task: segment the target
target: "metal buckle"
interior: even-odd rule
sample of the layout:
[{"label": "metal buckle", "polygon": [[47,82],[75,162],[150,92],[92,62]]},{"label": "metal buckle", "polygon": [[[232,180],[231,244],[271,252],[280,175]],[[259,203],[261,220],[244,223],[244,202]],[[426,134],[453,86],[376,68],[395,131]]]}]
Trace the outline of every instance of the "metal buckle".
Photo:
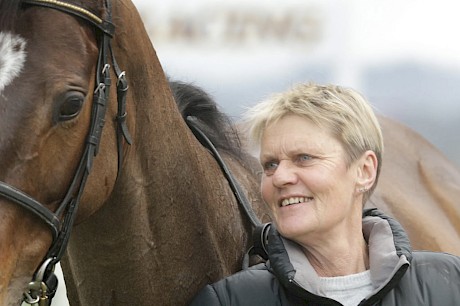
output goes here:
[{"label": "metal buckle", "polygon": [[109,64],[105,64],[101,72],[101,74],[105,75],[105,74],[109,72],[110,68],[110,65]]},{"label": "metal buckle", "polygon": [[123,71],[119,74],[121,75],[118,75],[117,80],[117,86],[119,85],[122,79],[125,79],[126,73],[127,72]]},{"label": "metal buckle", "polygon": [[[54,258],[47,258],[37,272],[33,281],[31,281],[28,285],[27,291],[23,293],[24,297],[23,302],[24,302],[30,305],[38,304],[40,306],[50,306],[50,300],[48,296],[48,287],[44,281],[44,277],[49,265],[53,262]],[[54,271],[54,265],[52,270]]]},{"label": "metal buckle", "polygon": [[104,94],[105,93],[105,89],[106,85],[103,83],[99,83],[99,84],[96,88],[94,92],[94,94],[98,94],[96,93],[101,92]]}]

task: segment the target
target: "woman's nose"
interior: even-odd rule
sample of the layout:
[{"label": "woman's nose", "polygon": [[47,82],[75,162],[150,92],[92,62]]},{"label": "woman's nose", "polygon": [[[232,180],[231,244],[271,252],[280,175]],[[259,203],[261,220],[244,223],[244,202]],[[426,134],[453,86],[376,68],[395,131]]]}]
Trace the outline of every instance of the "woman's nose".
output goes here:
[{"label": "woman's nose", "polygon": [[278,187],[282,187],[289,184],[294,184],[296,183],[298,178],[295,170],[295,166],[290,162],[286,160],[281,160],[283,161],[280,161],[273,175],[273,182],[274,186]]}]

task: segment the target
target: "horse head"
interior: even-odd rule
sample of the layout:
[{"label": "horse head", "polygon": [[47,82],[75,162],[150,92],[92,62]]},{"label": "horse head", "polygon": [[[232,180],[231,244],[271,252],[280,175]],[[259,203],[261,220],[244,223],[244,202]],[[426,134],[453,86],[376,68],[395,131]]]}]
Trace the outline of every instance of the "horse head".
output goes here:
[{"label": "horse head", "polygon": [[[35,271],[48,259],[47,263],[60,259],[68,237],[67,233],[75,220],[83,220],[101,207],[114,187],[118,172],[117,151],[112,148],[119,146],[118,154],[122,152],[124,144],[117,143],[116,129],[124,126],[111,119],[122,118],[116,102],[116,85],[123,82],[123,77],[111,68],[109,40],[113,29],[108,17],[110,13],[104,1],[86,1],[84,8],[57,1],[0,0],[0,118],[0,218],[0,304],[7,305],[17,303]],[[98,175],[87,176],[93,169]],[[81,199],[82,204],[74,214]],[[46,273],[48,266],[42,266]]]}]

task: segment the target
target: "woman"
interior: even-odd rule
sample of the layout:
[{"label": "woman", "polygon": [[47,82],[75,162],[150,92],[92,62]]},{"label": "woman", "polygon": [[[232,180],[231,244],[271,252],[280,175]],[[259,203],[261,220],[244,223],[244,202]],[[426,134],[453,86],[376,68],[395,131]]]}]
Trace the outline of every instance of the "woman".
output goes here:
[{"label": "woman", "polygon": [[337,86],[325,86],[308,84],[297,86],[254,107],[248,113],[251,135],[260,146],[260,162],[264,170],[261,186],[262,196],[271,210],[274,222],[270,229],[267,246],[269,261],[238,273],[205,288],[195,297],[192,305],[417,305],[456,305],[460,299],[460,258],[446,254],[427,252],[411,252],[407,236],[398,223],[375,210],[363,210],[363,205],[375,189],[382,163],[383,141],[379,124],[369,104],[355,91]]}]

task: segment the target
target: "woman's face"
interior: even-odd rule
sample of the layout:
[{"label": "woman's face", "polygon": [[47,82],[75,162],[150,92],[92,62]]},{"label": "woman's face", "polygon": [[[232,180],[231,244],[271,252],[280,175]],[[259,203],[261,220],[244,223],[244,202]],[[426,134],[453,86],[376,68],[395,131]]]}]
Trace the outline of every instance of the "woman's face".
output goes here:
[{"label": "woman's face", "polygon": [[352,224],[357,217],[361,220],[361,199],[357,194],[357,178],[358,170],[354,163],[347,168],[345,152],[340,142],[327,131],[319,127],[308,119],[295,115],[287,115],[277,122],[268,126],[263,133],[261,144],[260,161],[264,169],[261,186],[262,196],[272,211],[277,228],[283,236],[303,244],[326,238],[330,235],[343,234],[351,227],[356,226]]}]

